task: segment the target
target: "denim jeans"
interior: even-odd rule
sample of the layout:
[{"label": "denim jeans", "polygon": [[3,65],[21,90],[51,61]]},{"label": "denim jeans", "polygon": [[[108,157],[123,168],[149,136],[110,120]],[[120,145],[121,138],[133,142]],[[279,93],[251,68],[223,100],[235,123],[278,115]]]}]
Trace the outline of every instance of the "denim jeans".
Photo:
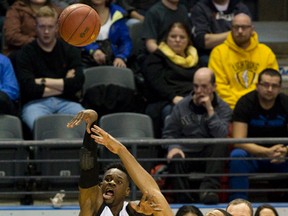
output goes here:
[{"label": "denim jeans", "polygon": [[[270,163],[270,160],[244,160],[244,158],[254,157],[242,149],[235,149],[231,152],[230,156],[232,159],[239,158],[239,160],[231,160],[230,163],[230,173],[258,173],[256,172],[269,173],[277,172],[279,173],[283,172],[288,172],[288,163],[287,161],[283,163],[277,164]],[[234,176],[230,177],[229,182],[230,189],[249,189],[249,181],[248,176],[243,175],[245,176]],[[248,193],[246,192],[232,192],[229,197],[229,201],[233,200],[237,198],[248,199]]]},{"label": "denim jeans", "polygon": [[78,113],[80,111],[84,109],[82,105],[79,103],[65,100],[65,99],[54,97],[47,97],[49,98],[45,98],[29,102],[23,106],[22,111],[22,119],[32,131],[33,129],[34,123],[36,119],[40,117],[45,115],[56,114],[70,114],[74,115]]}]

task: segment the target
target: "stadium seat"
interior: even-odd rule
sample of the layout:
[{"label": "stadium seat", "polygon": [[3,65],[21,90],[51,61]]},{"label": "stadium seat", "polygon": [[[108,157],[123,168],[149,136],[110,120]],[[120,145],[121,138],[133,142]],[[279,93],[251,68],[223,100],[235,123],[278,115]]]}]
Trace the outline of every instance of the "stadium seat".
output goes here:
[{"label": "stadium seat", "polygon": [[[80,173],[79,162],[79,153],[80,145],[72,144],[68,145],[63,146],[59,145],[41,145],[34,149],[35,160],[36,159],[50,160],[48,162],[44,162],[37,164],[37,169],[43,178],[41,182],[45,187],[49,187],[63,189],[70,187],[74,187],[77,188],[78,178]],[[85,125],[84,123],[76,127],[71,129],[66,127],[67,123],[73,118],[73,115],[53,114],[54,115],[44,116],[37,119],[34,125],[34,140],[44,140],[54,142],[58,140],[82,140],[85,132]],[[47,176],[50,176],[50,178],[46,179]],[[51,176],[55,176],[55,178],[51,178]]]},{"label": "stadium seat", "polygon": [[83,99],[82,103],[85,108],[97,110],[98,114],[101,115],[118,112],[126,112],[135,111],[137,105],[136,100],[136,89],[133,71],[128,68],[121,68],[110,66],[96,66],[84,70],[85,80],[83,87]]},{"label": "stadium seat", "polygon": [[[124,112],[120,112],[122,113],[117,113],[109,114],[102,116],[99,120],[99,126],[109,133],[113,136],[119,139],[143,139],[154,138],[153,126],[151,118],[147,115],[138,113]],[[144,158],[158,158],[158,153],[155,147],[145,146],[138,146],[136,152],[132,145],[131,147],[127,147],[134,155],[136,157],[140,160]],[[152,167],[152,162],[144,162],[140,162],[148,172]],[[103,149],[103,153],[102,157],[115,158],[107,149]]]},{"label": "stadium seat", "polygon": [[[0,115],[0,141],[4,143],[3,145],[0,145],[0,160],[3,162],[0,162],[0,185],[1,191],[5,191],[7,189],[12,188],[16,189],[19,186],[25,184],[25,180],[21,180],[12,177],[21,176],[25,176],[27,169],[27,164],[25,161],[28,157],[29,154],[25,146],[21,146],[21,144],[5,144],[5,141],[23,141],[22,125],[21,121],[18,117],[10,115]],[[23,160],[19,161],[16,160]]]}]

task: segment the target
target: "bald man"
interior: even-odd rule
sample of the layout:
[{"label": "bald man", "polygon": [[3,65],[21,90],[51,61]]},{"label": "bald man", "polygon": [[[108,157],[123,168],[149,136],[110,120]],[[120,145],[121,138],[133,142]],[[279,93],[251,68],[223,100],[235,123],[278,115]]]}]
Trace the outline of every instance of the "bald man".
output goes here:
[{"label": "bald man", "polygon": [[248,201],[244,199],[235,199],[228,203],[226,210],[229,213],[234,216],[253,216],[253,209],[252,204]]},{"label": "bald man", "polygon": [[226,39],[230,31],[231,27],[231,22],[233,18],[236,14],[243,13],[251,14],[248,7],[239,0],[201,0],[196,3],[193,7],[191,13],[191,21],[193,26],[192,31],[195,40],[195,45],[199,53],[200,59],[200,63],[206,66],[208,65],[209,55],[212,49],[216,46],[223,43]]},{"label": "bald man", "polygon": [[[163,138],[220,138],[227,137],[228,133],[228,125],[230,121],[232,112],[228,105],[215,94],[215,77],[211,69],[207,68],[200,68],[195,73],[193,81],[193,92],[175,105],[170,116],[166,119],[163,132]],[[206,144],[188,145],[180,145],[176,143],[171,145],[167,146],[168,153],[167,157],[169,173],[174,174],[185,174],[193,172],[201,172],[209,174],[218,174],[224,172],[224,164],[222,160],[192,161],[175,161],[174,158],[208,158],[213,157],[217,158],[226,156],[226,145],[221,144],[217,145]],[[200,192],[199,197],[191,193],[187,193],[183,194],[179,193],[175,196],[174,202],[192,202],[198,201],[207,204],[215,204],[219,202],[218,194],[211,190],[220,188],[220,183],[219,178],[210,176],[203,179],[200,185]],[[174,178],[172,183],[174,189],[193,189],[191,183],[188,178]]]},{"label": "bald man", "polygon": [[217,85],[216,90],[218,94],[224,101],[228,103],[231,109],[234,109],[236,103],[240,97],[249,92],[256,89],[257,78],[260,72],[267,68],[278,70],[278,64],[275,55],[269,47],[263,44],[259,43],[257,34],[255,31],[250,17],[244,13],[240,13],[233,18],[231,31],[223,44],[217,46],[212,50],[209,61],[208,67],[214,71],[216,78],[216,83]]}]

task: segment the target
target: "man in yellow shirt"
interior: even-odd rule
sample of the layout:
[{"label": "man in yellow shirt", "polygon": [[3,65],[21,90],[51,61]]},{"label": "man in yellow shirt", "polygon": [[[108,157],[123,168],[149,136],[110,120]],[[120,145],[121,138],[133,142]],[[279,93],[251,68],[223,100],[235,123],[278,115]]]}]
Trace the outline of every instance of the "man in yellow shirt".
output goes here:
[{"label": "man in yellow shirt", "polygon": [[259,43],[257,34],[254,30],[251,19],[247,14],[241,13],[233,17],[231,31],[224,43],[215,47],[211,53],[208,67],[212,69],[216,77],[216,91],[223,100],[228,103],[231,109],[234,109],[236,103],[241,96],[255,89],[259,73],[266,68],[272,68],[278,71],[278,64],[275,55],[270,48],[263,44]]}]

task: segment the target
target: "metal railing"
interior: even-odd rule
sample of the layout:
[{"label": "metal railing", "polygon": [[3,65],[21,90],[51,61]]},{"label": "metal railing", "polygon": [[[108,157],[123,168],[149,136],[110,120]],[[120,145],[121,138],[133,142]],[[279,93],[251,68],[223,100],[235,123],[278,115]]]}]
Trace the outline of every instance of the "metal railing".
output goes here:
[{"label": "metal railing", "polygon": [[[50,196],[56,193],[63,188],[66,192],[67,196],[78,196],[78,191],[77,182],[80,174],[69,173],[69,171],[51,175],[44,175],[41,171],[36,168],[41,164],[51,165],[51,167],[61,164],[66,164],[73,163],[74,165],[79,163],[79,157],[71,157],[55,158],[51,159],[47,158],[40,158],[35,155],[40,148],[48,149],[54,148],[67,149],[74,148],[76,152],[82,144],[82,140],[58,140],[36,141],[0,141],[0,150],[2,155],[6,151],[15,151],[16,155],[9,157],[0,157],[0,192],[0,196],[22,196],[26,195],[37,196]],[[147,162],[150,165],[162,164],[166,164],[166,158],[160,158],[156,157],[152,158],[148,156],[142,157],[137,156],[139,148],[150,148],[177,143],[183,145],[204,144],[208,143],[214,145],[240,143],[256,143],[263,144],[288,143],[288,138],[250,138],[244,139],[222,138],[212,139],[142,139],[136,140],[120,139],[121,142],[126,145],[141,164],[146,168]],[[257,181],[276,178],[279,179],[288,179],[288,173],[262,173],[232,174],[227,172],[219,174],[191,173],[174,174],[164,173],[153,175],[155,179],[164,178],[188,177],[191,180],[201,180],[206,176],[221,177],[228,178],[232,176],[243,175],[249,176],[251,181]],[[288,192],[288,188],[256,188],[250,187],[247,193],[279,193]],[[182,190],[166,188],[162,188],[163,194],[188,193],[197,193],[202,191],[197,188],[189,188]],[[231,160],[240,160],[228,157],[221,158],[196,158],[174,159],[175,161],[212,160],[221,160],[229,162]],[[226,195],[231,192],[242,191],[229,189],[227,186],[220,189],[210,190],[221,193]],[[111,158],[105,158],[101,157],[98,159],[100,164],[106,164],[119,159]],[[138,198],[139,192],[137,188],[132,183],[132,199]],[[245,158],[242,160],[263,160],[266,158],[258,157]],[[48,185],[51,180],[56,181],[54,186]],[[70,184],[70,188],[64,188]],[[16,152],[21,149],[21,153]],[[21,155],[25,151],[26,155]],[[58,186],[57,180],[60,182]]]}]

